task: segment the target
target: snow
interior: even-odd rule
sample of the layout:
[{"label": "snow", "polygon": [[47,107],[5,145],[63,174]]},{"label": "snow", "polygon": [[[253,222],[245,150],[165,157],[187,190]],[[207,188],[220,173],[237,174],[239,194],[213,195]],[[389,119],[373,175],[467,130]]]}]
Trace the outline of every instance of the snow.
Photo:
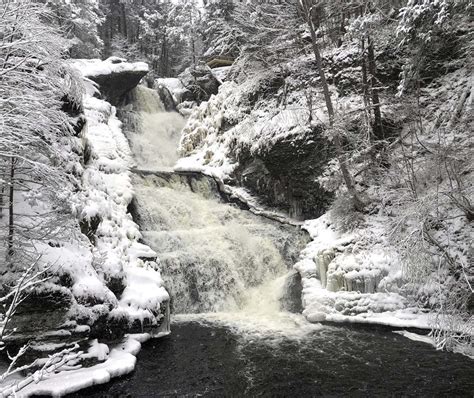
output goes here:
[{"label": "snow", "polygon": [[105,361],[108,357],[110,352],[109,347],[105,344],[99,343],[97,339],[95,339],[90,342],[90,347],[87,353],[82,355],[82,358],[86,359],[87,358],[96,358],[100,361]]},{"label": "snow", "polygon": [[124,59],[116,57],[111,57],[104,61],[97,59],[76,59],[71,61],[72,66],[79,70],[82,76],[90,78],[97,76],[109,75],[114,73],[133,72],[142,72],[146,73],[150,70],[148,64],[141,62],[129,63]]},{"label": "snow", "polygon": [[219,67],[211,69],[213,75],[217,78],[220,83],[223,83],[226,79],[232,68],[232,66],[226,66],[222,67]]},{"label": "snow", "polygon": [[427,335],[422,335],[415,333],[410,332],[403,330],[401,331],[394,331],[394,333],[401,335],[413,341],[416,341],[426,343],[436,347],[436,345],[433,338]]},{"label": "snow", "polygon": [[88,352],[82,355],[82,358],[90,358],[94,357],[105,362],[103,362],[88,368],[82,368],[50,374],[44,379],[37,383],[33,382],[16,394],[17,397],[24,398],[36,395],[47,395],[55,397],[59,397],[96,385],[107,383],[113,378],[123,376],[133,371],[136,363],[136,356],[140,350],[142,342],[151,336],[136,335],[131,334],[125,337],[123,341],[109,351],[109,347],[94,340]]},{"label": "snow", "polygon": [[175,103],[177,104],[182,102],[182,95],[187,91],[185,87],[179,78],[159,78],[155,80],[155,86],[158,87],[162,86],[168,89],[172,96]]},{"label": "snow", "polygon": [[387,243],[382,232],[381,220],[375,216],[370,219],[371,228],[349,233],[338,232],[330,220],[330,215],[326,214],[315,220],[309,220],[303,226],[311,235],[312,240],[303,251],[300,261],[293,267],[302,275],[304,315],[311,322],[350,322],[376,324],[398,327],[412,327],[428,329],[432,326],[433,315],[422,311],[418,308],[410,305],[401,293],[398,281],[401,277],[400,262],[396,253]]},{"label": "snow", "polygon": [[[84,100],[85,115],[88,123],[85,138],[90,146],[91,158],[84,171],[83,182],[83,208],[80,216],[87,221],[99,215],[100,221],[97,229],[95,247],[97,252],[96,257],[100,258],[98,273],[104,277],[125,274],[126,286],[115,311],[110,315],[125,314],[130,321],[137,319],[141,322],[146,318],[150,319],[152,324],[158,323],[155,314],[159,314],[160,304],[170,298],[162,285],[161,277],[155,262],[156,254],[148,247],[138,242],[142,236],[127,209],[133,197],[133,193],[129,169],[133,163],[129,146],[121,128],[121,123],[116,116],[114,107],[102,100],[88,96]],[[88,284],[83,284],[84,290]]]}]

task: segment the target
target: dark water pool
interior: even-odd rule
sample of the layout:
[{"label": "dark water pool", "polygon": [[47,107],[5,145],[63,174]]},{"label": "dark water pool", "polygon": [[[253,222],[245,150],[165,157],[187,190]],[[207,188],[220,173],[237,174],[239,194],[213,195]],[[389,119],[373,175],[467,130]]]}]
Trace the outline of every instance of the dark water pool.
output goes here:
[{"label": "dark water pool", "polygon": [[273,339],[244,337],[226,327],[194,322],[186,322],[173,325],[173,332],[170,336],[144,344],[134,373],[109,384],[79,392],[73,397],[340,397],[474,397],[474,361],[464,356],[436,351],[428,344],[411,341],[388,330],[354,326],[325,326],[308,334],[302,339]]}]

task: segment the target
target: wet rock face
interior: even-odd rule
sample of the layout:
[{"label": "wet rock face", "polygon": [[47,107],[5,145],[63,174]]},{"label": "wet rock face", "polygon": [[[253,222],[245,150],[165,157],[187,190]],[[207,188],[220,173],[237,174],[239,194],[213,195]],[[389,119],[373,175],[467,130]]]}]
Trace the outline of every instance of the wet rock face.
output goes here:
[{"label": "wet rock face", "polygon": [[279,208],[286,212],[292,217],[300,219],[314,218],[322,215],[332,199],[332,195],[324,190],[316,180],[325,165],[332,157],[331,145],[321,136],[321,131],[311,131],[305,136],[293,137],[289,136],[282,138],[267,150],[257,156],[252,156],[249,151],[242,151],[238,160],[240,165],[235,176],[239,184],[247,188],[264,200],[268,206]]},{"label": "wet rock face", "polygon": [[296,271],[294,271],[289,274],[285,283],[285,292],[283,296],[280,300],[281,307],[285,310],[292,313],[300,313],[303,311],[302,296],[302,284],[301,275]]},{"label": "wet rock face", "polygon": [[197,102],[208,101],[212,94],[217,94],[220,83],[212,73],[210,68],[205,65],[199,65],[194,68],[188,68],[178,77],[186,89],[186,91],[182,96],[181,101],[193,101]]},{"label": "wet rock face", "polygon": [[[36,342],[40,341],[57,343],[58,339],[65,343],[72,334],[69,330],[64,329],[65,322],[67,321],[67,315],[73,300],[72,294],[66,289],[58,286],[53,286],[49,289],[45,290],[34,291],[29,295],[25,299],[18,307],[14,316],[9,323],[7,329],[6,337],[4,341],[8,347],[14,351],[23,345],[31,341]],[[17,333],[10,333],[15,330],[21,331]]]},{"label": "wet rock face", "polygon": [[172,95],[168,88],[162,85],[159,85],[156,89],[162,102],[166,112],[175,112],[177,111],[176,106],[177,105],[174,100]]}]

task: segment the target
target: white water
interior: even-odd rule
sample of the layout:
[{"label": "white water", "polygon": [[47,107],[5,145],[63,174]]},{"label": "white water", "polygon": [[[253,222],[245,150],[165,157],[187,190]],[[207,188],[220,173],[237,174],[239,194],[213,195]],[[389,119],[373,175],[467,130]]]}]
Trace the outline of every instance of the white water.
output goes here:
[{"label": "white water", "polygon": [[[134,176],[137,211],[141,217],[140,226],[145,241],[158,253],[164,279],[173,299],[173,309],[175,313],[186,313],[236,311],[248,305],[250,289],[276,279],[289,271],[278,247],[288,240],[286,233],[273,224],[261,222],[258,217],[227,204],[219,202],[212,194],[212,187],[203,182],[199,183],[195,182],[198,192],[192,192],[188,185],[185,177],[169,182],[154,176]],[[272,291],[274,297],[272,310],[279,311],[278,298]]]},{"label": "white water", "polygon": [[178,159],[178,154],[177,150],[180,138],[180,134],[186,120],[178,113],[174,112],[166,112],[160,99],[159,95],[155,90],[149,89],[143,86],[137,86],[133,93],[134,98],[133,102],[135,110],[139,110],[141,122],[140,131],[134,134],[129,137],[132,150],[135,155],[138,169],[155,170],[172,167]]},{"label": "white water", "polygon": [[[281,299],[285,289],[286,278],[292,264],[285,260],[282,252],[297,251],[302,242],[295,230],[273,223],[221,201],[212,180],[167,173],[147,174],[136,173],[133,180],[135,191],[135,208],[144,240],[157,252],[166,286],[172,298],[172,310],[176,314],[175,321],[193,320],[220,323],[238,329],[244,334],[250,336],[301,336],[314,329],[315,325],[309,325],[301,315],[291,314],[281,310]],[[158,94],[149,89],[139,88],[136,92],[136,106],[141,110],[142,134],[132,136],[131,145],[139,169],[152,170],[161,170],[173,164],[177,158],[176,150],[183,121],[181,117],[164,112]]]}]

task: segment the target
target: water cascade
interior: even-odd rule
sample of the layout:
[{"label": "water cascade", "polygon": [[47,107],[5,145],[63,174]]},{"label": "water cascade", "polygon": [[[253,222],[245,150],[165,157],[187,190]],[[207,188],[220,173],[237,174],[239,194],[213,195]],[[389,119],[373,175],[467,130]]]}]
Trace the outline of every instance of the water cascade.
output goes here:
[{"label": "water cascade", "polygon": [[[458,355],[436,351],[427,343],[410,341],[383,328],[310,324],[299,314],[289,312],[284,309],[296,309],[290,297],[300,296],[301,288],[297,274],[289,270],[307,239],[297,228],[264,219],[230,204],[223,198],[214,179],[195,173],[177,173],[169,169],[175,156],[176,135],[183,121],[178,115],[165,114],[157,95],[141,87],[132,107],[141,109],[140,130],[129,132],[138,167],[133,176],[135,197],[130,210],[141,229],[143,238],[157,253],[171,299],[173,327],[171,335],[160,340],[147,342],[138,358],[139,366],[135,373],[95,391],[88,391],[86,395],[99,398],[105,396],[238,396],[414,396],[473,396],[472,361]],[[81,391],[76,398],[86,396]]]},{"label": "water cascade", "polygon": [[264,219],[224,201],[219,193],[218,186],[212,178],[195,173],[178,173],[168,170],[176,158],[176,151],[183,120],[178,114],[164,112],[159,95],[152,90],[141,87],[135,91],[133,106],[141,112],[141,129],[130,138],[137,165],[133,180],[135,195],[132,210],[142,232],[144,241],[157,252],[165,282],[172,298],[172,311],[177,314],[204,313],[215,313],[278,314],[284,302],[293,309],[295,304],[284,300],[285,287],[294,276],[290,270],[306,240],[306,236],[295,227]]},{"label": "water cascade", "polygon": [[154,170],[172,167],[178,158],[177,150],[180,138],[180,133],[185,124],[185,120],[178,112],[167,112],[161,101],[160,97],[157,91],[139,85],[132,93],[132,98],[133,110],[135,114],[138,112],[138,121],[128,134],[132,151],[134,154],[138,169]]}]

